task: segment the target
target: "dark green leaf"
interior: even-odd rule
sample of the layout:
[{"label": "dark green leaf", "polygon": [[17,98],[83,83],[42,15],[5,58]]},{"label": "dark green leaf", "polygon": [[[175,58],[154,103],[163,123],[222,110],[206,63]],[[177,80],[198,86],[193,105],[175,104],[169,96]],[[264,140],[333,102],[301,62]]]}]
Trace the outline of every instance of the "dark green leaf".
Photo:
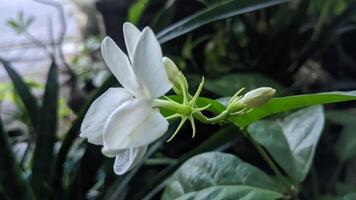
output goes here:
[{"label": "dark green leaf", "polygon": [[[264,195],[262,199],[278,199],[283,196],[280,192],[282,191],[281,187],[273,179],[263,172],[251,165],[230,154],[214,152],[197,155],[185,162],[173,175],[168,181],[168,185],[165,190],[162,198],[163,200],[174,199],[259,199]],[[241,192],[233,192],[234,189]]]},{"label": "dark green leaf", "polygon": [[48,76],[43,99],[43,104],[40,112],[39,121],[39,125],[38,132],[36,140],[36,146],[34,151],[32,169],[32,185],[37,196],[47,200],[48,196],[48,192],[50,178],[52,174],[53,160],[54,154],[53,154],[57,125],[58,91],[58,72],[57,66],[54,61],[53,61],[49,70]]},{"label": "dark green leaf", "polygon": [[[255,199],[272,200],[279,199],[283,196],[281,194],[268,190],[258,188],[254,187],[239,185],[233,185],[221,186],[217,185],[219,186],[208,187],[200,190],[192,192],[179,196],[180,197],[175,199],[180,200],[204,200],[208,199],[221,200],[231,199],[238,200],[257,200]],[[168,195],[169,197],[163,196],[162,200],[168,200],[173,199]]]},{"label": "dark green leaf", "polygon": [[324,114],[321,106],[315,106],[300,110],[280,120],[261,120],[249,126],[248,130],[252,138],[263,146],[292,179],[295,183],[299,183],[303,181],[309,171],[315,152],[316,147],[323,129],[324,123]]},{"label": "dark green leaf", "polygon": [[356,198],[356,193],[352,193],[345,195],[342,197],[337,198],[336,200],[355,200]]},{"label": "dark green leaf", "polygon": [[174,16],[176,10],[175,9],[175,0],[167,0],[162,8],[160,9],[151,22],[150,27],[151,27],[155,30],[162,30],[162,29],[170,24]]},{"label": "dark green leaf", "polygon": [[116,82],[116,80],[114,76],[110,76],[93,94],[83,107],[77,118],[72,124],[72,125],[65,135],[66,135],[56,157],[54,166],[54,170],[52,183],[52,187],[55,193],[59,194],[63,193],[62,177],[63,175],[63,166],[70,148],[71,148],[72,145],[78,134],[80,129],[81,123],[85,115],[86,111],[94,100],[104,92],[111,86]]},{"label": "dark green leaf", "polygon": [[131,23],[136,24],[138,23],[145,9],[148,5],[150,1],[151,0],[136,0],[136,2],[130,7],[128,15],[128,19]]},{"label": "dark green leaf", "polygon": [[36,127],[37,125],[38,119],[39,107],[37,102],[34,96],[31,92],[29,87],[26,84],[21,77],[12,67],[9,62],[1,58],[0,57],[0,61],[4,67],[12,81],[16,90],[22,101],[26,109],[28,115],[30,119],[33,126]]},{"label": "dark green leaf", "polygon": [[229,0],[210,5],[209,7],[170,26],[158,33],[157,36],[160,42],[163,43],[186,33],[199,27],[212,22],[223,19],[261,9],[288,2],[288,0],[251,0],[247,1],[233,0]]},{"label": "dark green leaf", "polygon": [[228,96],[233,96],[236,92],[242,88],[245,88],[245,91],[249,91],[253,89],[255,89],[259,87],[271,87],[277,90],[279,94],[283,93],[283,87],[278,83],[262,75],[254,73],[249,73],[245,74],[237,74],[227,75],[219,79],[215,80],[206,80],[205,89],[206,89],[218,95],[223,97]]},{"label": "dark green leaf", "polygon": [[9,199],[24,200],[30,200],[35,199],[33,192],[28,183],[23,176],[20,168],[11,149],[11,147],[6,134],[2,126],[1,118],[0,121],[0,187],[2,191],[7,195]]},{"label": "dark green leaf", "polygon": [[151,180],[150,183],[143,187],[133,199],[137,200],[142,198],[146,199],[147,198],[155,195],[164,185],[164,180],[170,175],[182,164],[188,159],[200,153],[210,151],[214,151],[220,149],[227,148],[236,142],[239,130],[236,126],[228,126],[221,129],[215,133],[202,143],[193,149],[189,152],[180,157],[176,163],[172,165],[168,166],[164,169]]},{"label": "dark green leaf", "polygon": [[356,115],[350,112],[344,111],[331,111],[327,112],[327,119],[328,119],[338,124],[343,125],[343,128],[337,141],[335,145],[335,152],[339,159],[344,162],[345,161],[356,156],[356,132],[355,134],[356,126]]},{"label": "dark green leaf", "polygon": [[152,144],[147,152],[144,157],[136,167],[128,173],[125,174],[117,178],[116,180],[110,187],[104,195],[106,195],[101,199],[106,200],[117,200],[127,187],[130,182],[135,176],[144,163],[148,158],[152,157],[153,154],[157,152],[162,145],[169,137],[175,130],[176,125],[172,125],[174,126],[170,126],[166,134],[161,138],[153,144]]}]

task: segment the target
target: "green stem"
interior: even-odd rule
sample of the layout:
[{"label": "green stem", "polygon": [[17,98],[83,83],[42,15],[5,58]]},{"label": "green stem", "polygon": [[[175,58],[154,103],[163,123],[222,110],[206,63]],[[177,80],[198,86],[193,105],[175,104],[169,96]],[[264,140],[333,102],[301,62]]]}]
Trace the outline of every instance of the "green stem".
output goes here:
[{"label": "green stem", "polygon": [[229,117],[230,112],[227,110],[225,110],[218,115],[214,117],[210,118],[207,117],[200,112],[194,113],[193,117],[204,123],[210,124],[214,124],[221,123]]},{"label": "green stem", "polygon": [[159,99],[155,99],[153,102],[153,107],[164,108],[174,112],[177,113],[185,115],[189,115],[191,112],[191,107],[186,105],[177,103],[173,101]]}]

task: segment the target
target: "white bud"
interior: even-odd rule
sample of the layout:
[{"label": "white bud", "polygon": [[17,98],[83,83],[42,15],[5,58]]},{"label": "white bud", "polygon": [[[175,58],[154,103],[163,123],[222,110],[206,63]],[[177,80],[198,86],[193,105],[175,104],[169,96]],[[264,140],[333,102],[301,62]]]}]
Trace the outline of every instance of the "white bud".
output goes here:
[{"label": "white bud", "polygon": [[167,57],[163,57],[163,63],[167,73],[169,79],[172,83],[177,82],[178,82],[178,78],[179,70],[175,64],[171,59]]},{"label": "white bud", "polygon": [[242,103],[251,108],[256,108],[261,106],[265,104],[272,98],[273,98],[276,92],[276,90],[270,87],[262,87],[255,89],[245,94],[241,100]]},{"label": "white bud", "polygon": [[163,63],[167,73],[169,79],[173,85],[173,89],[176,93],[180,95],[183,91],[187,91],[188,89],[188,84],[186,79],[182,73],[177,67],[175,63],[169,58],[167,57],[163,57]]}]

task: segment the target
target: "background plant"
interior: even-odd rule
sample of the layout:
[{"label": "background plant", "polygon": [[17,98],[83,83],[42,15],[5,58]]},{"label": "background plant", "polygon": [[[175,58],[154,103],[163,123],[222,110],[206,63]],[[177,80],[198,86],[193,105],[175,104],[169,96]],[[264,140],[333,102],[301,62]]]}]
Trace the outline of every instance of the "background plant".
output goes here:
[{"label": "background plant", "polygon": [[[355,99],[355,92],[343,93],[326,93],[276,98],[264,106],[242,117],[232,119],[233,124],[225,126],[197,124],[197,135],[194,140],[190,140],[190,127],[183,127],[182,133],[169,143],[164,143],[173,130],[174,124],[163,139],[152,145],[140,167],[123,176],[114,176],[111,169],[112,161],[103,158],[98,147],[82,142],[77,136],[81,121],[87,107],[95,98],[109,87],[116,84],[111,76],[98,88],[90,92],[90,96],[62,138],[55,134],[63,131],[56,128],[58,101],[57,60],[53,60],[41,101],[33,95],[33,91],[3,58],[1,62],[8,72],[25,111],[31,136],[30,144],[35,148],[29,153],[30,164],[22,165],[11,152],[11,145],[17,142],[3,130],[1,135],[0,178],[0,193],[4,198],[17,199],[49,198],[68,199],[94,198],[103,199],[170,199],[178,197],[189,199],[193,194],[202,199],[217,198],[211,189],[220,190],[222,195],[234,195],[249,194],[251,199],[258,199],[262,196],[270,199],[287,198],[314,199],[353,199],[355,194],[354,161],[355,137],[353,133],[354,116],[353,103],[334,104],[326,107],[326,111],[320,106],[307,108],[297,111],[288,110],[307,106]],[[184,72],[194,91],[202,74],[206,77],[205,92],[199,102],[202,106],[211,103],[210,112],[220,113],[224,108],[225,97],[231,96],[243,86],[248,90],[262,86],[276,87],[279,96],[338,90],[354,90],[355,70],[353,44],[355,1],[337,1],[257,1],[230,0],[226,1],[193,1],[187,4],[176,1],[159,2],[137,1],[130,10],[129,20],[145,26],[150,22],[163,46],[164,53],[171,57]],[[206,188],[204,180],[213,174],[217,175],[214,180],[217,188]],[[222,151],[230,153],[206,153],[190,159],[195,155],[208,151]],[[187,185],[198,173],[201,181]],[[197,8],[189,13],[183,13],[184,7]],[[216,166],[216,161],[221,159],[224,166]],[[176,191],[181,184],[184,192]],[[236,125],[246,127],[242,132]],[[249,177],[242,181],[239,175]],[[158,15],[151,15],[159,9]],[[261,119],[277,113],[267,119]],[[234,177],[229,180],[223,177]]]}]

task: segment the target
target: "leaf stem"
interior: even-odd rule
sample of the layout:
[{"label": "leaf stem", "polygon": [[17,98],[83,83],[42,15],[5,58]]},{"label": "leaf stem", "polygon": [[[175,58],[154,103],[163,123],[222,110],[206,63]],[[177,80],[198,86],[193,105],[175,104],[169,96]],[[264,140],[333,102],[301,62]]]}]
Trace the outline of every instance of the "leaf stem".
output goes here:
[{"label": "leaf stem", "polygon": [[291,185],[289,181],[287,181],[278,168],[272,160],[264,148],[252,138],[250,136],[246,129],[243,129],[241,130],[244,134],[254,146],[262,157],[266,162],[273,172],[276,175],[280,182],[284,183],[283,184],[289,192],[294,198],[294,199],[298,199],[298,197],[295,198],[295,191],[293,185]]}]

